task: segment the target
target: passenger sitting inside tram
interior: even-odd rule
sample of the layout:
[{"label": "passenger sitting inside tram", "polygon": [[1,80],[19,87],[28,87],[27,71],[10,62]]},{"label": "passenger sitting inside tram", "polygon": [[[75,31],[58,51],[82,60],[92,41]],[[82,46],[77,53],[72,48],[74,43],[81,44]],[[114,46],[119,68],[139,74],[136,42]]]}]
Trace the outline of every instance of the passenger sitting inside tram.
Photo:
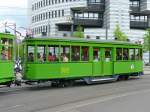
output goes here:
[{"label": "passenger sitting inside tram", "polygon": [[95,55],[94,58],[94,62],[98,62],[99,60],[98,55]]},{"label": "passenger sitting inside tram", "polygon": [[6,60],[7,58],[7,54],[5,48],[6,47],[2,47],[1,56],[2,60]]},{"label": "passenger sitting inside tram", "polygon": [[55,57],[51,55],[53,54],[50,52],[49,53],[48,57],[48,61],[50,61],[50,62],[55,60]]},{"label": "passenger sitting inside tram", "polygon": [[29,62],[33,62],[34,60],[33,53],[31,51],[28,56],[28,60]]},{"label": "passenger sitting inside tram", "polygon": [[39,54],[38,52],[37,57],[38,62],[43,62],[43,59],[40,53]]},{"label": "passenger sitting inside tram", "polygon": [[62,55],[62,58],[63,62],[68,62],[69,59],[68,58],[64,52]]}]

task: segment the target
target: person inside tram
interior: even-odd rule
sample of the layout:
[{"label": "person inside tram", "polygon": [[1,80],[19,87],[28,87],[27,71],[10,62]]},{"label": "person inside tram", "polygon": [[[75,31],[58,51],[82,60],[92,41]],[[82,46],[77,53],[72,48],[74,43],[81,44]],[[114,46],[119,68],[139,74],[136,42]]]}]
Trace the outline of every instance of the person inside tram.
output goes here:
[{"label": "person inside tram", "polygon": [[98,62],[99,60],[98,55],[95,55],[94,58],[94,62]]},{"label": "person inside tram", "polygon": [[80,51],[78,47],[74,47],[73,49],[72,56],[72,60],[75,61],[79,61],[80,59],[80,55],[79,51]]},{"label": "person inside tram", "polygon": [[62,56],[63,62],[68,62],[69,60],[65,53],[63,53]]},{"label": "person inside tram", "polygon": [[34,57],[32,52],[30,52],[28,56],[28,60],[29,62],[33,62],[34,61]]},{"label": "person inside tram", "polygon": [[42,59],[45,63],[46,59],[46,55],[47,54],[43,53],[43,58]]},{"label": "person inside tram", "polygon": [[108,62],[111,60],[111,52],[107,50],[105,52],[105,61]]},{"label": "person inside tram", "polygon": [[38,52],[37,57],[38,62],[43,62],[43,59],[40,53],[39,54]]},{"label": "person inside tram", "polygon": [[129,53],[125,52],[123,54],[123,60],[128,60],[128,54]]},{"label": "person inside tram", "polygon": [[7,54],[5,48],[6,47],[2,47],[1,56],[2,60],[6,60],[7,58]]},{"label": "person inside tram", "polygon": [[51,52],[49,52],[48,59],[49,62],[56,60],[54,58],[54,55],[53,57]]}]

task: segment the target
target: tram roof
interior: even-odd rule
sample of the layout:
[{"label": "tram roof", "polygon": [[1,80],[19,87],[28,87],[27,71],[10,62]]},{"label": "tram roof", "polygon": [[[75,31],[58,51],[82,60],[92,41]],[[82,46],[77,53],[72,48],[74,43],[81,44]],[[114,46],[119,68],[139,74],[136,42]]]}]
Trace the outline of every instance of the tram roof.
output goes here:
[{"label": "tram roof", "polygon": [[118,44],[133,45],[137,45],[142,46],[142,45],[130,42],[124,41],[109,40],[105,40],[93,39],[79,38],[71,37],[73,38],[63,37],[64,38],[56,37],[53,37],[49,38],[26,38],[23,40],[27,42],[30,41],[44,41],[42,42],[47,41],[56,41],[60,42],[58,41],[67,42],[81,42],[85,43],[83,42],[94,43],[103,43],[114,44]]},{"label": "tram roof", "polygon": [[0,38],[15,38],[15,36],[11,34],[7,33],[0,33]]}]

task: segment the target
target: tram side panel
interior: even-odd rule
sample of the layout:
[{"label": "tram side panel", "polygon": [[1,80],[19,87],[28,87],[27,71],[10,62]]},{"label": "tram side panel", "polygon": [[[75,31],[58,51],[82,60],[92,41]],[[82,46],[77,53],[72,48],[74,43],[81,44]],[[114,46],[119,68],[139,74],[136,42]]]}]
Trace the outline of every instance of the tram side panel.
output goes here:
[{"label": "tram side panel", "polygon": [[80,78],[86,76],[84,77],[88,76],[92,76],[92,63],[50,63],[52,64],[48,63],[46,64],[42,63],[40,64],[36,64],[32,63],[34,64],[27,64],[27,66],[26,70],[24,74],[25,74],[24,78],[30,80],[49,80],[53,79],[70,78]]},{"label": "tram side panel", "polygon": [[14,79],[14,74],[13,67],[13,63],[12,62],[8,62],[2,63],[1,61],[0,65],[0,69],[1,67],[0,72],[0,83],[3,83],[11,81]]}]

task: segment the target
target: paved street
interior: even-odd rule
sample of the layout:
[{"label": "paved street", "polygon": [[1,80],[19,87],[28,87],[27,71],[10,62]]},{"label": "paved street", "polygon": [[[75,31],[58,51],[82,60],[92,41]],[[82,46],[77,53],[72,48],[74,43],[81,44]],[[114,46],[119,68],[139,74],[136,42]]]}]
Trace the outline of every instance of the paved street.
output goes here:
[{"label": "paved street", "polygon": [[133,79],[126,81],[119,81],[119,82],[103,84],[91,85],[88,86],[83,84],[78,84],[73,87],[65,88],[54,88],[47,86],[22,87],[4,88],[0,88],[0,112],[134,112],[132,111],[139,112],[148,112],[150,111],[149,107],[150,101],[150,75],[145,75],[141,77],[143,78],[137,79]]}]

